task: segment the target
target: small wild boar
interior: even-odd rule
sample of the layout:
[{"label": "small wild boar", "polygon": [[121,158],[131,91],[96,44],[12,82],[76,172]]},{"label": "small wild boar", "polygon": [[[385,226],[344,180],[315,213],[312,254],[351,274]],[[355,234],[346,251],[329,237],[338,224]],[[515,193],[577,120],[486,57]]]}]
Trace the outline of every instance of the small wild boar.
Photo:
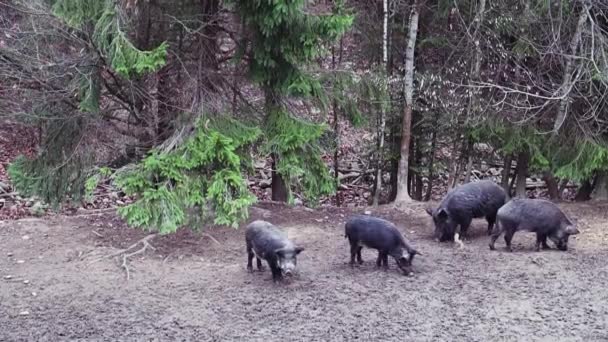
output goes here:
[{"label": "small wild boar", "polygon": [[398,230],[393,223],[379,218],[365,215],[358,215],[351,218],[345,225],[345,237],[349,239],[351,256],[350,265],[354,265],[356,256],[359,264],[363,263],[361,252],[363,246],[378,250],[378,257],[376,263],[379,268],[382,265],[388,269],[388,256],[393,257],[401,270],[407,275],[412,274],[412,262],[415,255],[420,253],[410,245],[410,244]]},{"label": "small wild boar", "polygon": [[287,238],[287,235],[275,226],[268,222],[260,220],[256,220],[248,225],[246,229],[246,245],[248,256],[247,270],[253,271],[252,260],[254,256],[256,257],[257,267],[259,271],[263,271],[261,259],[266,260],[272,273],[273,281],[277,282],[285,276],[291,277],[296,272],[297,260],[297,255],[301,253],[305,248],[296,246]]}]

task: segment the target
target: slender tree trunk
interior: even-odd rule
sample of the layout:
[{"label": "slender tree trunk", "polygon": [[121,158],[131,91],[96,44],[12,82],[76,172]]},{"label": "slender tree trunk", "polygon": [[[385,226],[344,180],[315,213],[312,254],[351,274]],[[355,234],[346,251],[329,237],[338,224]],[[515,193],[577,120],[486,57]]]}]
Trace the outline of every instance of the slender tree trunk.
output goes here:
[{"label": "slender tree trunk", "polygon": [[[287,202],[289,198],[289,189],[285,181],[282,176],[277,169],[277,165],[279,160],[279,156],[275,153],[271,153],[272,164],[271,171],[271,191],[272,189],[271,199],[274,201],[283,202]],[[265,89],[264,93],[265,99],[265,105],[266,113],[271,113],[279,108],[279,104],[277,96],[273,91],[269,89]]]},{"label": "slender tree trunk", "polygon": [[[382,105],[380,112],[380,125],[378,133],[379,135],[379,140],[377,158],[377,167],[375,177],[375,189],[373,199],[373,205],[376,206],[379,204],[379,198],[382,188],[382,169],[384,154],[383,155],[385,135],[384,137],[386,121],[385,105]],[[388,65],[388,19],[389,15],[388,10],[388,0],[383,0],[383,26],[382,49],[382,75],[388,75],[387,71]]]},{"label": "slender tree trunk", "polygon": [[608,172],[598,172],[595,181],[595,185],[591,197],[594,200],[600,200],[604,201],[608,200]]},{"label": "slender tree trunk", "polygon": [[[472,87],[473,82],[478,82],[480,79],[480,72],[482,60],[482,53],[480,41],[481,31],[481,27],[484,19],[486,4],[486,0],[479,0],[474,21],[474,25],[475,29],[473,34],[475,51],[474,62],[472,65],[471,75],[469,79],[469,83]],[[464,184],[469,183],[471,178],[473,163],[474,142],[469,136],[466,141],[465,154],[465,159],[466,163]],[[473,91],[469,99],[467,118],[465,119],[472,119],[480,110],[479,98],[477,92]]]},{"label": "slender tree trunk", "polygon": [[[334,153],[334,174],[336,186],[336,193],[335,198],[336,206],[340,207],[341,203],[340,192],[339,167],[339,153],[341,142],[340,136],[340,132],[338,106],[336,101],[334,99],[333,104],[333,117],[334,131],[336,138],[336,147]],[[343,37],[341,37],[339,45],[339,56],[336,64],[336,58],[335,49],[332,48],[332,68],[335,69],[340,65],[342,60],[343,44]]]},{"label": "slender tree trunk", "polygon": [[507,154],[504,159],[502,178],[501,181],[501,185],[509,198],[511,197],[511,188],[509,182],[512,166],[512,162],[513,158],[512,154]]},{"label": "slender tree trunk", "polygon": [[459,171],[458,169],[459,165],[458,159],[459,160],[457,151],[458,151],[459,142],[460,138],[460,133],[458,132],[454,135],[454,140],[452,144],[451,154],[449,159],[448,166],[448,174],[447,189],[448,191],[454,188],[458,181],[459,175],[458,177]]},{"label": "slender tree trunk", "polygon": [[568,110],[568,106],[570,99],[570,93],[573,85],[572,82],[573,73],[575,66],[575,58],[581,39],[581,35],[585,24],[587,20],[587,5],[583,2],[576,29],[569,46],[570,50],[565,56],[566,60],[566,65],[564,71],[563,78],[560,90],[561,99],[553,129],[553,133],[556,134],[562,126],[566,118]]},{"label": "slender tree trunk", "polygon": [[528,169],[529,159],[529,155],[527,151],[519,152],[517,163],[517,173],[516,190],[515,197],[525,198],[527,197],[526,188],[526,184]]},{"label": "slender tree trunk", "polygon": [[545,171],[543,174],[543,179],[545,182],[548,189],[549,197],[553,200],[557,200],[561,199],[558,182],[554,176],[551,171]]},{"label": "slender tree trunk", "polygon": [[593,184],[591,180],[585,180],[578,189],[576,194],[574,200],[578,202],[584,201],[588,201],[591,199],[591,195],[594,189],[594,188]]},{"label": "slender tree trunk", "polygon": [[271,183],[271,187],[272,193],[271,197],[273,201],[284,202],[288,201],[289,192],[285,182],[281,175],[277,172],[276,168],[276,164],[278,160],[278,156],[272,152],[271,156],[272,160],[272,168],[271,175],[272,173]]},{"label": "slender tree trunk", "polygon": [[405,61],[405,75],[404,84],[405,104],[402,127],[402,137],[400,153],[400,159],[398,173],[398,184],[395,202],[407,202],[412,201],[408,191],[409,155],[411,136],[411,129],[413,106],[413,96],[415,45],[417,37],[419,14],[419,4],[420,0],[413,0],[411,11]]},{"label": "slender tree trunk", "polygon": [[465,177],[464,182],[465,184],[470,182],[473,166],[473,153],[474,145],[472,140],[468,138],[466,151],[467,161],[465,172]]},{"label": "slender tree trunk", "polygon": [[431,149],[429,158],[428,171],[428,183],[425,196],[424,197],[424,201],[428,201],[431,199],[433,182],[434,176],[434,165],[437,131],[436,132],[438,114],[436,115],[432,133],[431,142]]},{"label": "slender tree trunk", "polygon": [[422,139],[418,138],[415,143],[415,151],[414,153],[415,167],[419,170],[414,173],[415,177],[414,184],[415,182],[414,191],[414,199],[418,201],[422,201],[423,185],[422,176],[420,170],[421,169],[422,153],[420,145]]}]

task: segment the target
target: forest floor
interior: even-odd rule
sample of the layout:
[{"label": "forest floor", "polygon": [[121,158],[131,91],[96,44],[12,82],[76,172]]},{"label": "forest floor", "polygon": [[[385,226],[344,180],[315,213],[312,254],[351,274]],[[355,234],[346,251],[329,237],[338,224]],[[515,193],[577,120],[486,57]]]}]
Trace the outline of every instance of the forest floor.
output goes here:
[{"label": "forest floor", "polygon": [[149,240],[151,248],[129,259],[130,281],[121,267],[122,257],[106,258],[146,236],[146,232],[128,228],[111,213],[75,216],[53,216],[0,222],[0,341],[120,340],[125,341],[188,340],[213,341],[607,341],[608,334],[608,203],[560,204],[567,213],[577,218],[581,234],[571,241],[569,251],[533,251],[534,235],[527,233],[515,234],[513,254],[506,252],[501,237],[494,252],[488,250],[485,220],[476,220],[471,230],[472,236],[461,250],[451,243],[439,244],[431,239],[431,222],[420,203],[399,210],[386,206],[370,210],[374,214],[394,221],[423,254],[414,260],[415,274],[408,278],[398,272],[393,260],[388,271],[375,269],[375,252],[364,248],[364,264],[353,269],[348,264],[348,244],[343,235],[343,225],[349,215],[366,209],[327,208],[313,211],[302,207],[290,208],[268,204],[253,208],[251,219],[263,218],[284,228],[292,239],[307,248],[298,258],[299,275],[288,283],[274,285],[268,272],[247,273],[243,229],[209,228],[202,234],[183,229],[172,235],[155,237]]}]

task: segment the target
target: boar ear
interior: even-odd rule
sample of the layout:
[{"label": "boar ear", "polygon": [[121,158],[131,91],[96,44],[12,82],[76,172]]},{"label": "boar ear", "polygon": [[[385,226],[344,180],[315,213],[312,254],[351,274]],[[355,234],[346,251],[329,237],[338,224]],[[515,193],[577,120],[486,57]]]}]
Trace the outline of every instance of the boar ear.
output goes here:
[{"label": "boar ear", "polygon": [[448,217],[448,213],[446,209],[442,208],[440,209],[439,209],[437,214],[438,218],[443,219],[447,219]]},{"label": "boar ear", "polygon": [[431,208],[427,208],[425,209],[428,214],[432,217],[433,215],[433,210]]},{"label": "boar ear", "polygon": [[285,250],[281,248],[275,250],[275,254],[279,257],[284,257]]},{"label": "boar ear", "polygon": [[303,247],[298,246],[298,247],[295,248],[295,254],[297,255],[306,249]]},{"label": "boar ear", "polygon": [[570,235],[575,235],[580,233],[578,229],[573,225],[569,225],[565,228],[565,232]]}]

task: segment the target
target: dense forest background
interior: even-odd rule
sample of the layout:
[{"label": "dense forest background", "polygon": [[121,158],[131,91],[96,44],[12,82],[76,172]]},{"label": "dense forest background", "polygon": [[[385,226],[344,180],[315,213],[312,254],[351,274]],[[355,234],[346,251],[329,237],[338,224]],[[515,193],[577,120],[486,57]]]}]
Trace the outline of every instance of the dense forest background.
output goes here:
[{"label": "dense forest background", "polygon": [[[608,2],[579,0],[386,0],[380,1],[220,0],[0,0],[0,162],[0,210],[13,213],[22,209],[44,211],[47,205],[57,208],[118,206],[119,213],[132,225],[163,232],[208,223],[235,225],[247,217],[247,209],[259,199],[310,205],[373,205],[437,199],[456,185],[482,178],[494,179],[512,195],[581,201],[608,199],[608,114],[606,110],[608,78]],[[14,147],[16,138],[26,139],[27,153]]]}]

